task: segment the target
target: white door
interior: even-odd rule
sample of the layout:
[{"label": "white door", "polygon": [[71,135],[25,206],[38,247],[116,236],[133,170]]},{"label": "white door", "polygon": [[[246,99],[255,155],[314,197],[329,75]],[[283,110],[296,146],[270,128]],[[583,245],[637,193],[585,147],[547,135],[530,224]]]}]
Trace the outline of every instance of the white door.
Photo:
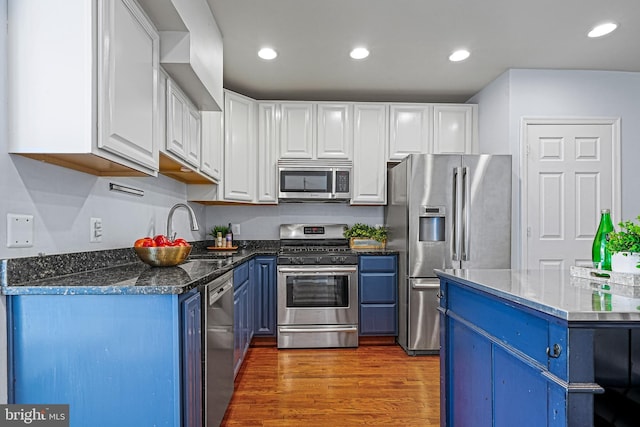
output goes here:
[{"label": "white door", "polygon": [[567,269],[571,266],[591,266],[591,246],[599,221],[601,208],[611,208],[614,223],[619,221],[618,215],[620,211],[619,124],[617,120],[525,120],[523,133],[525,158],[523,173],[525,179],[523,187],[523,267],[530,269]]}]

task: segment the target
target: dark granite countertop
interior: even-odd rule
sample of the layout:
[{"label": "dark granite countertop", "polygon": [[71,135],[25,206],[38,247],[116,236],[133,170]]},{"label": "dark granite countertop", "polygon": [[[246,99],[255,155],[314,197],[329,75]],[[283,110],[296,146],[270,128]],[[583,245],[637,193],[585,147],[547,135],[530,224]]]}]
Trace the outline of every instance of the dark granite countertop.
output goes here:
[{"label": "dark granite countertop", "polygon": [[277,252],[277,246],[263,244],[245,248],[235,253],[226,255],[209,252],[201,245],[195,245],[187,261],[175,267],[152,267],[139,260],[132,248],[128,248],[113,250],[0,260],[0,288],[3,295],[44,295],[151,294],[181,294],[210,281],[256,256],[264,255],[275,256]]},{"label": "dark granite countertop", "polygon": [[[209,251],[205,248],[212,242],[204,242],[192,242],[193,250],[186,262],[174,267],[152,267],[140,261],[132,248],[31,257],[0,260],[0,292],[5,295],[54,295],[181,294],[211,281],[256,256],[277,256],[279,241],[245,241],[240,243],[241,249],[237,253],[229,254]],[[397,255],[397,251],[378,249],[368,250],[352,250],[359,255]]]}]

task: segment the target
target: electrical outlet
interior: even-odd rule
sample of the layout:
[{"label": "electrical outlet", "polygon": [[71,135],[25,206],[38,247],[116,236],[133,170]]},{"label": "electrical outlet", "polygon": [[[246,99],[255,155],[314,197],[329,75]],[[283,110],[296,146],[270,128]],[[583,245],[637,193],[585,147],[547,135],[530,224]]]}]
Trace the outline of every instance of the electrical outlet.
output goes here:
[{"label": "electrical outlet", "polygon": [[102,240],[103,229],[102,228],[102,218],[90,218],[90,242],[95,243],[101,242]]},{"label": "electrical outlet", "polygon": [[234,238],[237,236],[239,236],[241,232],[240,231],[240,224],[232,224],[231,229],[232,232],[234,236]]},{"label": "electrical outlet", "polygon": [[34,219],[33,215],[19,214],[15,214],[7,213],[7,247],[20,248],[31,247],[33,246],[34,232]]}]

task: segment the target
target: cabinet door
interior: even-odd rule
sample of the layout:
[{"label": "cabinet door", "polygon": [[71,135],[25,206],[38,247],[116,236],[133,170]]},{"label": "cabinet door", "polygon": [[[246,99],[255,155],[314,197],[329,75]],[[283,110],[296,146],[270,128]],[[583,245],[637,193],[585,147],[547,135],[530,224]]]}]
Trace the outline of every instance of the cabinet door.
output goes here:
[{"label": "cabinet door", "polygon": [[390,107],[390,141],[389,160],[401,160],[408,155],[414,153],[429,153],[431,150],[431,126],[430,122],[431,112],[431,107],[426,104],[392,104]]},{"label": "cabinet door", "polygon": [[248,262],[249,266],[248,298],[248,322],[247,327],[248,331],[247,350],[255,333],[255,329],[256,305],[256,263],[255,259],[252,259]]},{"label": "cabinet door", "polygon": [[[548,425],[548,389],[553,388],[553,383],[549,384],[547,379],[541,374],[540,370],[525,363],[499,346],[493,345],[493,362],[492,369],[486,369],[493,373],[493,391],[494,417],[493,421],[495,426],[526,426],[535,427]],[[513,405],[514,400],[522,403],[518,405]]]},{"label": "cabinet door", "polygon": [[281,103],[280,149],[279,158],[292,158],[309,159],[313,158],[314,128],[314,105],[310,103]]},{"label": "cabinet door", "polygon": [[242,360],[242,351],[243,345],[242,340],[243,336],[242,321],[243,317],[242,310],[242,296],[240,290],[235,290],[234,293],[234,353],[233,357],[234,377],[238,374]]},{"label": "cabinet door", "polygon": [[442,425],[492,427],[492,349],[491,342],[452,318],[446,317],[446,335],[447,349],[444,373],[446,377],[445,394],[443,398],[447,403]]},{"label": "cabinet door", "polygon": [[209,176],[215,180],[220,181],[222,174],[222,163],[223,117],[222,112],[206,111],[201,112],[202,127],[201,150],[201,159],[200,168],[201,172]]},{"label": "cabinet door", "polygon": [[275,257],[258,257],[256,260],[256,298],[255,335],[276,336],[276,261]]},{"label": "cabinet door", "polygon": [[277,153],[278,135],[277,118],[278,105],[274,103],[258,103],[258,152],[257,167],[258,173],[257,178],[257,201],[260,203],[277,203]]},{"label": "cabinet door", "polygon": [[352,112],[352,105],[348,104],[320,103],[317,106],[317,136],[316,159],[327,158],[351,159],[352,155],[353,137],[351,120]]},{"label": "cabinet door", "polygon": [[186,112],[187,140],[187,161],[196,167],[200,167],[201,137],[201,119],[200,114],[194,107],[190,105]]},{"label": "cabinet door", "polygon": [[386,204],[386,170],[388,137],[387,126],[387,107],[383,104],[355,104],[354,109],[354,115],[353,188],[351,205],[364,204]]},{"label": "cabinet door", "polygon": [[255,102],[249,98],[229,92],[225,92],[225,127],[224,131],[225,137],[224,148],[224,200],[233,201],[253,202],[255,194],[255,139],[254,130]]},{"label": "cabinet door", "polygon": [[474,144],[476,132],[476,105],[454,105],[438,104],[434,105],[433,142],[433,152],[437,154],[470,154],[474,152]]},{"label": "cabinet door", "polygon": [[202,351],[201,346],[202,342],[201,327],[201,300],[200,293],[196,291],[181,302],[181,334],[182,386],[182,418],[184,427],[202,427]]},{"label": "cabinet door", "polygon": [[153,170],[157,171],[159,166],[158,151],[158,99],[159,37],[153,25],[135,2],[130,0],[100,2],[99,21],[98,114],[98,148],[108,151]]},{"label": "cabinet door", "polygon": [[187,159],[188,143],[188,130],[185,122],[185,118],[189,109],[186,97],[182,92],[175,84],[173,80],[167,78],[167,95],[166,106],[167,110],[166,143],[167,150],[185,161]]}]

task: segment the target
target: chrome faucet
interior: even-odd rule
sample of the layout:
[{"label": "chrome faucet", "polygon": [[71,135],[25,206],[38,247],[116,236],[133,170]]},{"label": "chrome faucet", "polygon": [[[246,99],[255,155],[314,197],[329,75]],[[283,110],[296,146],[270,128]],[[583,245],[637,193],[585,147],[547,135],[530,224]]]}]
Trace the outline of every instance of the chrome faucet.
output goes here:
[{"label": "chrome faucet", "polygon": [[170,209],[167,220],[167,233],[166,235],[169,240],[173,241],[175,236],[172,236],[172,223],[173,215],[176,209],[182,207],[186,209],[189,213],[190,221],[190,226],[192,231],[198,231],[199,229],[195,213],[191,207],[187,205],[182,203],[176,204]]}]

